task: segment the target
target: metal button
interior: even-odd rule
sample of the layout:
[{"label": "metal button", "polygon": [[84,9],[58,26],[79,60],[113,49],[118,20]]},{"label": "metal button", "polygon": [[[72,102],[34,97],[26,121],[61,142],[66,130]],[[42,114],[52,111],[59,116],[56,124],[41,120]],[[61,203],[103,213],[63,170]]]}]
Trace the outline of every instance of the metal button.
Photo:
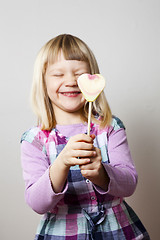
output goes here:
[{"label": "metal button", "polygon": [[96,198],[93,196],[91,196],[91,200],[95,200]]},{"label": "metal button", "polygon": [[89,183],[91,181],[88,179],[86,179],[86,183]]}]

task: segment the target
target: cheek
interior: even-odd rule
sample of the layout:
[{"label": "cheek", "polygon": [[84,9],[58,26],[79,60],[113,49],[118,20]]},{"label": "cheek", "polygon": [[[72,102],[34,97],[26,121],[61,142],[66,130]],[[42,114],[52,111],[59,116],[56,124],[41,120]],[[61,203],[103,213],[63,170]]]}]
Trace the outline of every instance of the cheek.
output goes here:
[{"label": "cheek", "polygon": [[47,94],[50,100],[52,101],[55,97],[54,98],[55,93],[51,87],[47,86],[46,87]]},{"label": "cheek", "polygon": [[83,96],[82,94],[81,102],[83,107],[85,105],[86,101],[86,100]]},{"label": "cheek", "polygon": [[46,83],[46,87],[48,95],[49,94],[53,94],[57,92],[58,87],[56,83],[52,81],[51,82],[49,81],[47,82]]},{"label": "cheek", "polygon": [[83,95],[82,93],[81,95],[81,102],[84,102],[85,104],[86,100]]}]

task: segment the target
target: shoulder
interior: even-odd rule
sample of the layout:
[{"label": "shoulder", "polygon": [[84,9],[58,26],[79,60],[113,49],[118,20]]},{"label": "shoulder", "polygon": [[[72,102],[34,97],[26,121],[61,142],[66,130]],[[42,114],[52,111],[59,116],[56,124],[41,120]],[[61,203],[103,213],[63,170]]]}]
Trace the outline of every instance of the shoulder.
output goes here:
[{"label": "shoulder", "polygon": [[40,130],[42,129],[38,126],[34,127],[33,127],[29,129],[22,134],[21,140],[20,142],[26,141],[30,143],[36,147],[42,150],[47,139],[50,133],[50,131],[48,131]]},{"label": "shoulder", "polygon": [[42,129],[38,126],[34,127],[33,127],[29,129],[23,133],[21,138],[21,142],[25,140],[26,141],[31,142],[36,138],[40,140],[41,140],[42,137],[46,137],[45,131],[41,130]]},{"label": "shoulder", "polygon": [[112,116],[111,127],[112,129],[116,131],[117,130],[123,128],[121,129],[125,129],[125,127],[123,123],[118,117],[114,116]]},{"label": "shoulder", "polygon": [[116,131],[120,129],[124,129],[125,131],[125,127],[123,123],[118,117],[114,116],[113,115],[111,121],[110,125],[103,128],[99,127],[101,126],[97,124],[93,124],[94,126],[94,130],[98,135],[105,132],[106,133],[110,133],[112,131]]}]

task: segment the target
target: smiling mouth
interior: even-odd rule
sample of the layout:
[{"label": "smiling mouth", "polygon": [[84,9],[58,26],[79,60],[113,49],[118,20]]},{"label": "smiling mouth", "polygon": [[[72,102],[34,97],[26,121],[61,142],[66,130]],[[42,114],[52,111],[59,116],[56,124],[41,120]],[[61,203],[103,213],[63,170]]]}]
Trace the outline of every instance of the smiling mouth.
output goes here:
[{"label": "smiling mouth", "polygon": [[72,91],[70,92],[60,92],[60,94],[62,94],[64,96],[71,97],[75,97],[80,94],[82,93],[79,91],[73,91],[75,92]]}]

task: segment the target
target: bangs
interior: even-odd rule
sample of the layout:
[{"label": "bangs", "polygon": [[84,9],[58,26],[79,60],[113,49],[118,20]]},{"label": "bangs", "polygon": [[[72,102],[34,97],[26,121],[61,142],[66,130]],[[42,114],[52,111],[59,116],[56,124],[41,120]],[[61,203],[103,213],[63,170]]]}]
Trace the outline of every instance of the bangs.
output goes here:
[{"label": "bangs", "polygon": [[76,37],[72,36],[73,35],[63,34],[65,35],[60,35],[56,38],[51,40],[50,45],[48,51],[48,58],[47,60],[48,64],[52,64],[56,61],[57,61],[59,53],[62,51],[65,59],[68,60],[75,60],[89,62],[87,55],[87,49],[85,45],[81,40]]}]

